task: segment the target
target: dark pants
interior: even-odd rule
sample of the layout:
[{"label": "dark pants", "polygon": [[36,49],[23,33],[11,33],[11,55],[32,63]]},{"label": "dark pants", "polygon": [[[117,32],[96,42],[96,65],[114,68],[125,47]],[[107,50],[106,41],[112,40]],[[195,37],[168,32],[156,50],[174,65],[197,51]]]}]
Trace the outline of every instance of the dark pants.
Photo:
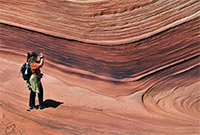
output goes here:
[{"label": "dark pants", "polygon": [[[35,106],[35,102],[36,92],[35,92],[31,90],[30,89],[30,93],[29,104],[30,108],[31,107]],[[42,106],[43,106],[43,89],[42,84],[41,82],[40,89],[40,93],[38,93],[38,97],[39,105]]]}]

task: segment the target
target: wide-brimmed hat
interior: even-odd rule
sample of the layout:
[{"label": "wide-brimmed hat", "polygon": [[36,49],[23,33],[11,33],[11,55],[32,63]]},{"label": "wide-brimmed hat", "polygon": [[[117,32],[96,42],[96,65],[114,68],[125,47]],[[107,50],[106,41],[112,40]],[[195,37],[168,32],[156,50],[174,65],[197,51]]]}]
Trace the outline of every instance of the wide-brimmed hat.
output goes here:
[{"label": "wide-brimmed hat", "polygon": [[30,55],[30,57],[37,57],[39,55],[37,54],[34,52],[33,51]]}]

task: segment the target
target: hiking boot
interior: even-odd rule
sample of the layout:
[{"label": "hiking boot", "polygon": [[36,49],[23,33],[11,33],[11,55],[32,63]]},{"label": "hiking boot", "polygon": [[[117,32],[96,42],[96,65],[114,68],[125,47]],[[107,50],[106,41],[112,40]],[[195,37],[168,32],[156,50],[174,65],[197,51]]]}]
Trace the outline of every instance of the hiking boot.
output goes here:
[{"label": "hiking boot", "polygon": [[35,109],[37,109],[36,106],[29,106],[29,108],[30,110]]},{"label": "hiking boot", "polygon": [[41,110],[45,108],[45,105],[40,105],[39,108]]}]

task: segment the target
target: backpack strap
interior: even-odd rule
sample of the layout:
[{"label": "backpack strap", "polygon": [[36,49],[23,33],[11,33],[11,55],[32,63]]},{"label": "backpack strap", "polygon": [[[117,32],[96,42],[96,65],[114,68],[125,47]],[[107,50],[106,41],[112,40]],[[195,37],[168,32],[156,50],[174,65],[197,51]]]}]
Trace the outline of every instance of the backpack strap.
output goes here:
[{"label": "backpack strap", "polygon": [[27,75],[28,73],[29,66],[29,62],[26,62],[25,69],[26,69],[24,74]]}]

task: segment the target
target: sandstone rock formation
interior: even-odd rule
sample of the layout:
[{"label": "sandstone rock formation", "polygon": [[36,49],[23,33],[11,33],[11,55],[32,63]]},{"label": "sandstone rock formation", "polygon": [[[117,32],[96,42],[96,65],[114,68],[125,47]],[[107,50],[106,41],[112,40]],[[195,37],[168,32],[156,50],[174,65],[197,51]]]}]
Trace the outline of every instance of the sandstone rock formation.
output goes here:
[{"label": "sandstone rock formation", "polygon": [[[47,134],[56,134],[107,135],[176,135],[180,134],[191,135],[196,135],[200,133],[200,103],[199,62],[200,42],[199,38],[200,26],[199,16],[200,0],[175,0],[171,1],[159,0],[128,0],[124,1],[118,0],[28,0],[14,0],[10,1],[4,0],[0,0],[0,63],[1,67],[0,74],[0,134]],[[63,103],[55,108],[51,106],[42,110],[33,110],[29,112],[25,111],[28,105],[29,96],[29,92],[24,86],[24,82],[19,73],[21,65],[25,62],[27,51],[43,52],[45,56],[45,65],[42,70],[44,74],[43,80],[44,90],[44,98],[48,101]]]}]

